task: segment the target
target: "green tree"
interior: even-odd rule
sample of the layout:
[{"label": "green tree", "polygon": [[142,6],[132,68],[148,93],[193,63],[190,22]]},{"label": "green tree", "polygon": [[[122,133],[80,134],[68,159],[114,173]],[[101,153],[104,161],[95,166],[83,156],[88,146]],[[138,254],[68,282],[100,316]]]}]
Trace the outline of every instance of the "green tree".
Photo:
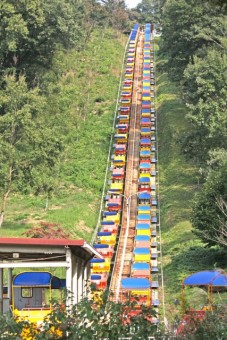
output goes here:
[{"label": "green tree", "polygon": [[201,0],[172,0],[167,2],[163,8],[162,27],[161,52],[165,54],[168,58],[166,65],[166,67],[172,79],[179,80],[182,78],[184,70],[189,62],[194,63],[194,57],[202,47],[206,47],[216,45],[221,45],[221,38],[225,37],[225,32],[223,30],[223,23],[226,19],[224,14],[219,6],[213,6],[209,3]]},{"label": "green tree", "polygon": [[195,57],[193,62],[188,65],[184,73],[183,88],[185,101],[190,111],[187,117],[193,128],[184,135],[182,148],[184,153],[190,158],[201,164],[206,162],[208,158],[208,154],[211,149],[218,148],[225,148],[227,144],[227,76],[226,72],[227,68],[227,56],[224,49],[210,48],[205,51],[205,57]]},{"label": "green tree", "polygon": [[[26,70],[27,75],[34,81],[35,76],[38,80],[39,69],[49,67],[54,53],[59,44],[67,49],[74,47],[78,49],[84,46],[84,41],[87,37],[90,28],[93,24],[91,14],[88,10],[94,10],[94,5],[92,8],[87,5],[92,1],[68,0],[23,0],[19,1],[3,0],[0,5],[0,62],[2,73],[6,68],[16,67],[18,71],[22,71]],[[37,65],[39,68],[37,72]]]},{"label": "green tree", "polygon": [[101,0],[99,1],[103,4],[106,15],[106,19],[107,25],[116,29],[123,30],[129,27],[129,15],[126,9],[126,7],[125,0]]},{"label": "green tree", "polygon": [[[4,77],[4,83],[0,92],[0,175],[1,179],[0,186],[1,201],[0,212],[0,226],[2,225],[4,218],[7,200],[12,191],[29,192],[31,188],[38,188],[39,184],[38,178],[40,174],[50,173],[50,168],[53,173],[54,168],[62,149],[62,145],[58,137],[54,135],[54,126],[50,127],[43,113],[45,112],[45,99],[39,95],[38,87],[29,91],[24,76],[20,76],[17,82],[15,75],[9,75]],[[48,176],[46,176],[44,181],[48,182]]]},{"label": "green tree", "polygon": [[195,229],[195,233],[204,241],[210,245],[221,244],[218,240],[223,239],[222,245],[226,245],[227,239],[226,229],[223,233],[223,228],[226,228],[226,219],[225,202],[227,202],[227,154],[226,150],[217,150],[211,153],[211,158],[209,162],[209,170],[204,184],[201,191],[195,196],[193,207],[192,219],[192,223]]},{"label": "green tree", "polygon": [[162,1],[158,0],[143,0],[137,5],[136,9],[140,14],[140,22],[144,24],[145,23],[160,23],[160,17],[161,13]]}]

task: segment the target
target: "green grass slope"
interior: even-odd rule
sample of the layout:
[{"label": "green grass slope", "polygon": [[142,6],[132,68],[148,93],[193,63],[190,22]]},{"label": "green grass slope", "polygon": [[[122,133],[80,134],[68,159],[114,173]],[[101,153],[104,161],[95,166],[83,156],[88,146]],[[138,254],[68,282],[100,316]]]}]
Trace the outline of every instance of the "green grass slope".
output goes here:
[{"label": "green grass slope", "polygon": [[[180,308],[174,305],[174,300],[181,297],[181,288],[182,280],[190,274],[196,271],[208,269],[213,269],[217,267],[226,268],[226,254],[217,248],[205,248],[204,244],[192,233],[192,227],[190,219],[193,197],[200,187],[198,182],[199,174],[199,169],[192,164],[186,162],[180,151],[180,146],[178,142],[180,135],[189,127],[185,117],[187,110],[181,99],[180,88],[175,84],[171,83],[166,74],[160,71],[157,77],[158,138],[159,144],[159,161],[161,220],[162,238],[163,263],[165,294],[167,317],[171,318],[178,313]],[[204,295],[203,290],[189,293],[189,299],[192,303],[196,302],[198,298]],[[161,63],[161,58],[156,62]]]},{"label": "green grass slope", "polygon": [[97,221],[110,138],[116,102],[123,55],[127,37],[111,30],[95,30],[92,35],[91,39],[83,51],[59,51],[56,55],[51,70],[42,75],[41,84],[42,91],[46,94],[49,104],[47,112],[47,116],[55,119],[56,128],[64,142],[65,148],[59,171],[56,175],[56,189],[52,198],[49,203],[49,209],[45,211],[46,197],[29,195],[12,195],[9,199],[3,226],[0,232],[0,237],[13,236],[19,237],[29,227],[37,224],[41,221],[56,222],[71,232],[71,236],[75,238],[84,238],[89,241]]}]

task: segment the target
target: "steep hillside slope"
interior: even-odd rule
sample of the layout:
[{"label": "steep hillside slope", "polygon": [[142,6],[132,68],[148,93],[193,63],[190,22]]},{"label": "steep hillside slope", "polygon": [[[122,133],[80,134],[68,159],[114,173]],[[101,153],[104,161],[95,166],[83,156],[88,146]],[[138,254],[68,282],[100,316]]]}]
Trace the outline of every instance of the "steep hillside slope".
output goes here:
[{"label": "steep hillside slope", "polygon": [[[162,237],[163,262],[166,308],[167,316],[170,320],[175,315],[180,314],[180,305],[174,305],[175,299],[181,300],[181,290],[182,280],[191,273],[202,270],[226,267],[226,253],[217,247],[207,248],[194,234],[191,222],[192,204],[193,197],[201,188],[199,168],[193,164],[186,161],[180,150],[179,138],[188,127],[188,121],[184,118],[187,113],[187,108],[182,101],[179,85],[170,81],[167,75],[159,68],[157,83],[157,92],[159,155],[160,195]],[[205,295],[203,290],[199,289],[195,292],[189,293],[192,305],[197,302],[197,298]],[[159,57],[156,59],[158,66],[162,64],[162,59]]]},{"label": "steep hillside slope", "polygon": [[72,237],[83,237],[89,240],[93,229],[96,224],[110,137],[117,95],[121,67],[126,37],[112,30],[95,30],[86,48],[82,52],[72,51],[59,51],[56,55],[51,69],[43,75],[40,87],[47,96],[49,104],[47,117],[54,117],[58,131],[62,137],[65,147],[64,154],[56,178],[55,189],[49,202],[48,210],[45,209],[47,202],[45,197],[26,195],[11,195],[6,213],[6,219],[0,232],[0,236],[20,236],[30,226],[38,224],[42,220],[58,223],[65,228],[70,230]]}]

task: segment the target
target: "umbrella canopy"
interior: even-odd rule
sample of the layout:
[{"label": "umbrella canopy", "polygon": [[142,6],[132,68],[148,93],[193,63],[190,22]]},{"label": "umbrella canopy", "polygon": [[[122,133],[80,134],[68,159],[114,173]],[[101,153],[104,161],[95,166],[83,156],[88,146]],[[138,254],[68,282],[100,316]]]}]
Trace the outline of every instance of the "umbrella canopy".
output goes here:
[{"label": "umbrella canopy", "polygon": [[183,281],[183,285],[196,286],[205,287],[212,286],[217,290],[223,290],[223,289],[227,290],[227,274],[221,271],[215,270],[213,271],[205,271],[197,272],[189,276]]}]

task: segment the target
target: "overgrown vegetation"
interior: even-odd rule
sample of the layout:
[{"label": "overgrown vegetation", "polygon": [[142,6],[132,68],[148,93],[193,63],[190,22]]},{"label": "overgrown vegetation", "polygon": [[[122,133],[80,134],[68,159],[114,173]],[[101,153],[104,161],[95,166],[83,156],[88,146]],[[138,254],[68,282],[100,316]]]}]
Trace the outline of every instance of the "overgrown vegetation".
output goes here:
[{"label": "overgrown vegetation", "polygon": [[[169,320],[180,317],[181,309],[179,305],[175,306],[174,303],[175,299],[181,300],[181,286],[183,279],[193,272],[207,269],[226,268],[227,255],[225,250],[214,247],[211,250],[204,245],[193,232],[191,221],[193,201],[196,192],[200,191],[202,186],[200,168],[196,164],[192,164],[187,161],[182,154],[179,139],[182,134],[190,128],[185,117],[188,111],[181,98],[181,93],[177,84],[172,82],[165,73],[159,71],[157,81],[158,119],[160,186],[161,222],[163,246],[163,260],[164,278],[166,301],[166,309]],[[191,305],[204,295],[203,291],[198,289],[195,300],[193,297],[195,292],[189,293],[189,300],[191,300]],[[157,66],[161,68],[163,60],[160,56],[157,61]],[[204,210],[198,208],[198,213],[205,218]],[[211,212],[212,204],[215,208],[215,201],[206,209]],[[214,181],[217,185],[223,183]],[[200,195],[204,198],[204,191]],[[213,219],[209,222],[215,223]]]},{"label": "overgrown vegetation", "polygon": [[[40,0],[15,2],[4,0],[1,6],[1,50],[0,54],[1,66],[1,107],[0,116],[2,129],[0,141],[1,145],[1,161],[0,170],[1,176],[0,193],[1,213],[0,226],[5,215],[7,217],[1,231],[1,236],[19,236],[26,228],[26,223],[33,225],[44,219],[48,221],[58,222],[65,228],[77,229],[73,236],[82,237],[86,235],[87,240],[96,223],[98,202],[103,182],[103,177],[114,111],[124,46],[127,38],[119,31],[126,28],[129,22],[125,5],[115,1],[98,2],[89,0],[83,1],[44,1]],[[110,7],[114,5],[114,11],[109,22]]]},{"label": "overgrown vegetation", "polygon": [[195,162],[200,168],[200,182],[205,184],[194,201],[192,217],[193,225],[201,239],[211,245],[218,242],[218,233],[222,234],[223,241],[226,237],[226,226],[223,226],[223,221],[226,211],[221,212],[217,204],[219,200],[226,202],[227,194],[226,178],[225,174],[227,167],[226,159],[227,131],[227,106],[226,98],[227,80],[226,76],[227,64],[226,54],[227,50],[226,29],[226,13],[224,4],[192,0],[188,1],[183,0],[179,1],[172,0],[165,3],[163,10],[162,22],[163,32],[161,42],[161,54],[166,57],[164,70],[168,70],[170,79],[179,81],[182,91],[182,97],[188,109],[186,117],[189,123],[188,128],[179,138],[182,153],[186,156],[188,162]]},{"label": "overgrown vegetation", "polygon": [[[66,53],[59,51],[54,57],[52,69],[42,75],[41,84],[41,91],[45,94],[44,99],[48,97],[48,102],[44,111],[44,116],[51,129],[45,140],[59,136],[64,149],[57,167],[51,166],[48,171],[36,169],[36,187],[33,186],[33,193],[40,196],[20,195],[14,194],[7,209],[8,218],[2,228],[1,235],[20,235],[18,222],[22,221],[22,227],[26,221],[31,225],[42,220],[59,223],[66,228],[77,229],[73,236],[89,238],[97,219],[97,212],[103,180],[114,112],[124,47],[126,38],[116,31],[106,29],[101,31],[97,29],[93,32],[85,50],[81,51],[71,50]],[[8,228],[16,222],[15,229]],[[23,189],[29,192],[28,184]],[[45,193],[46,188],[50,190]]]}]

